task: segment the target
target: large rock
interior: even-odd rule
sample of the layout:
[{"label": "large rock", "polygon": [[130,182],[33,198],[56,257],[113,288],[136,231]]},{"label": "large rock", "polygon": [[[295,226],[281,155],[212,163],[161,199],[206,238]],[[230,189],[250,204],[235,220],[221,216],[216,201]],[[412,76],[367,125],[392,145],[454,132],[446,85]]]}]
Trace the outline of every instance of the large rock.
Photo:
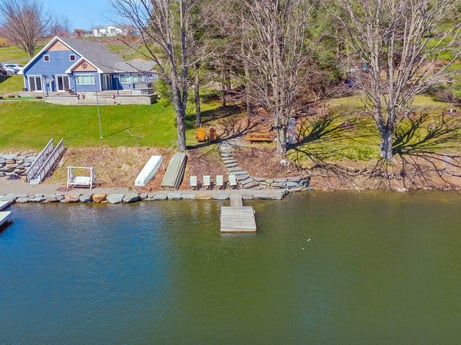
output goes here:
[{"label": "large rock", "polygon": [[125,195],[124,194],[120,194],[116,193],[117,194],[109,194],[107,197],[107,201],[112,204],[117,204],[122,202]]},{"label": "large rock", "polygon": [[131,203],[136,202],[141,200],[140,195],[137,193],[129,193],[125,195],[122,200],[126,203]]},{"label": "large rock", "polygon": [[92,202],[92,198],[93,194],[92,193],[90,194],[83,194],[79,196],[79,201],[83,203],[88,203]]},{"label": "large rock", "polygon": [[24,197],[20,197],[16,199],[16,203],[27,203],[29,202],[29,198],[26,196]]},{"label": "large rock", "polygon": [[71,203],[75,203],[79,201],[79,195],[75,195],[67,194],[62,201],[62,202]]},{"label": "large rock", "polygon": [[92,197],[93,202],[97,203],[101,203],[105,201],[106,201],[107,195],[108,194],[103,193],[99,193],[97,194],[93,194]]},{"label": "large rock", "polygon": [[148,198],[148,199],[153,200],[167,200],[168,196],[167,192],[157,192],[153,193],[149,193]]},{"label": "large rock", "polygon": [[29,202],[44,202],[46,199],[44,195],[42,194],[37,194],[33,195],[33,196],[29,198]]},{"label": "large rock", "polygon": [[195,200],[196,196],[196,194],[191,192],[183,192],[182,195],[182,199],[189,200]]},{"label": "large rock", "polygon": [[181,200],[182,198],[182,194],[179,192],[169,192],[168,195],[168,200]]},{"label": "large rock", "polygon": [[46,195],[45,196],[45,201],[46,203],[57,202],[59,201],[56,194],[48,194]]}]

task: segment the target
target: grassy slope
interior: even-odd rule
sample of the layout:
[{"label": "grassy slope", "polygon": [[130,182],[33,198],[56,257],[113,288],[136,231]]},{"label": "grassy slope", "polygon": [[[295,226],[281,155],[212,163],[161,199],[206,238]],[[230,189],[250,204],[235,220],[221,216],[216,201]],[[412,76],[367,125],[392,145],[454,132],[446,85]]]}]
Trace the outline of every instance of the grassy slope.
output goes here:
[{"label": "grassy slope", "polygon": [[14,75],[10,76],[0,76],[0,95],[3,95],[9,93],[15,93],[19,91],[24,87],[23,76],[21,75]]},{"label": "grassy slope", "polygon": [[18,48],[13,46],[8,46],[10,47],[0,47],[0,62],[4,63],[7,62],[23,64],[26,64],[29,60],[28,54]]},{"label": "grassy slope", "polygon": [[[144,146],[175,147],[177,139],[174,110],[171,106],[165,107],[159,104],[154,104],[150,106],[140,105],[99,106],[103,139],[99,138],[98,110],[97,106],[65,106],[49,104],[39,101],[5,101],[1,103],[0,112],[0,149],[41,149],[52,137],[56,140],[64,138],[66,146],[82,147],[109,146]],[[215,104],[203,104],[203,110],[215,108]],[[190,130],[187,136],[190,142],[194,136],[195,130]],[[193,114],[187,118],[192,122],[194,118]]]},{"label": "grassy slope", "polygon": [[38,149],[44,146],[52,136],[57,140],[63,137],[67,146],[98,146],[103,145],[116,146],[120,145],[131,146],[169,146],[174,144],[175,140],[174,114],[171,108],[164,108],[158,105],[148,106],[133,105],[121,106],[100,106],[100,112],[103,135],[103,139],[99,139],[99,131],[97,110],[96,106],[63,106],[48,104],[41,102],[4,102],[0,108],[0,148],[22,149],[29,148]]}]

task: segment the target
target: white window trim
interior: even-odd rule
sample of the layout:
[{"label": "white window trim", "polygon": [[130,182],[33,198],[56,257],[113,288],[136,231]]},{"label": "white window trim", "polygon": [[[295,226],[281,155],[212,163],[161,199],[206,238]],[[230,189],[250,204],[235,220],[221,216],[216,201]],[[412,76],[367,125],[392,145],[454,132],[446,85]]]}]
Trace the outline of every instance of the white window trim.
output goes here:
[{"label": "white window trim", "polygon": [[[34,80],[35,88],[32,92],[43,92],[44,87],[43,82],[43,76],[41,75],[29,75],[28,78],[28,82],[29,90],[31,90],[31,79],[33,79]],[[36,81],[38,77],[40,81],[40,89],[37,89],[37,85]]]},{"label": "white window trim", "polygon": [[[75,77],[75,79],[76,85],[80,86],[95,85],[96,85],[96,79],[94,74],[77,74]],[[90,76],[93,79],[93,83],[79,83],[79,77],[83,76],[82,77],[86,76]]]},{"label": "white window trim", "polygon": [[43,62],[46,62],[47,63],[51,61],[50,55],[48,54],[47,54],[43,56]]},{"label": "white window trim", "polygon": [[76,55],[74,54],[70,54],[69,57],[69,61],[76,61],[77,59]]},{"label": "white window trim", "polygon": [[[126,85],[127,84],[131,84],[132,82],[132,78],[130,74],[131,73],[121,73],[120,72],[119,77],[120,84]],[[122,80],[123,78],[123,82]]]}]

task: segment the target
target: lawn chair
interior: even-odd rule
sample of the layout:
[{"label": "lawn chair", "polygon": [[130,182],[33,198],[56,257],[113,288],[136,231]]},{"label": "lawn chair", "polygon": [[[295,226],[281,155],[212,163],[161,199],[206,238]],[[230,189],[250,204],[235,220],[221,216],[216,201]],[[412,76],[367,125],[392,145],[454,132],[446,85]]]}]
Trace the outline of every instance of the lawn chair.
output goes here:
[{"label": "lawn chair", "polygon": [[235,189],[237,186],[237,180],[235,175],[230,173],[229,178],[228,184],[230,188]]},{"label": "lawn chair", "polygon": [[207,189],[209,189],[211,186],[211,180],[210,175],[204,175],[203,178],[203,187]]},{"label": "lawn chair", "polygon": [[197,190],[197,176],[190,176],[190,187],[195,190],[196,188]]},{"label": "lawn chair", "polygon": [[223,175],[216,175],[216,187],[217,189],[221,189],[222,188],[224,184]]}]

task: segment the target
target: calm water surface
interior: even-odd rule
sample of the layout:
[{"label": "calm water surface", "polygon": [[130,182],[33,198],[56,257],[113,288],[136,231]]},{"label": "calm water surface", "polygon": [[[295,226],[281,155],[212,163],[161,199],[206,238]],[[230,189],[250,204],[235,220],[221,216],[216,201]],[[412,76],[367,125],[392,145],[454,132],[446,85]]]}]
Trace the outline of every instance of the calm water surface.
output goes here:
[{"label": "calm water surface", "polygon": [[256,210],[259,232],[255,235],[220,235],[219,228],[220,201],[187,201],[147,202],[130,205],[16,205],[12,208],[14,221],[0,236],[0,344],[461,344],[461,194],[446,193],[393,194],[389,193],[308,193],[292,195],[281,201],[250,201]]}]

